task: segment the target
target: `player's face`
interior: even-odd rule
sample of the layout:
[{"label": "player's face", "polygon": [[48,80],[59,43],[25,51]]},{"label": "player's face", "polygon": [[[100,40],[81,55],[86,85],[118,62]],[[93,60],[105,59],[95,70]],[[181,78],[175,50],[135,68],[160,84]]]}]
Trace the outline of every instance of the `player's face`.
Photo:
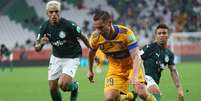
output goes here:
[{"label": "player's face", "polygon": [[53,24],[57,24],[59,22],[60,16],[60,11],[56,9],[49,9],[47,12],[47,14],[51,23]]},{"label": "player's face", "polygon": [[109,20],[105,21],[101,20],[97,20],[95,21],[94,22],[94,26],[96,30],[97,31],[103,34],[107,34],[110,33],[111,25],[111,21]]},{"label": "player's face", "polygon": [[155,36],[157,43],[159,43],[161,45],[166,45],[168,40],[168,29],[163,28],[159,28],[159,30],[158,28],[155,35],[157,36]]}]

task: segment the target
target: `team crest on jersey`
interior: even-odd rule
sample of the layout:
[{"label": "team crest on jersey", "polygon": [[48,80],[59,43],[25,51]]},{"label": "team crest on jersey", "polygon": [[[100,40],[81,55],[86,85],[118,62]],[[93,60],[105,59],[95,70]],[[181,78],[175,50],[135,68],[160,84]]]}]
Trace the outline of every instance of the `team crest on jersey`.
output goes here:
[{"label": "team crest on jersey", "polygon": [[169,62],[169,58],[166,54],[165,57],[165,62]]},{"label": "team crest on jersey", "polygon": [[59,37],[63,39],[64,37],[65,39],[66,35],[64,31],[62,31],[59,33]]}]

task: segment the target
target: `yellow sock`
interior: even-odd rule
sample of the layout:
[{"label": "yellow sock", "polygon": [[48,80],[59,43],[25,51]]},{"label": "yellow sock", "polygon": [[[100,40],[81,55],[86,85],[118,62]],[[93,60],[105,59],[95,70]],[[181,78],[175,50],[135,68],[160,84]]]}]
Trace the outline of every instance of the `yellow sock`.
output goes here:
[{"label": "yellow sock", "polygon": [[155,97],[151,94],[149,94],[148,99],[148,101],[157,101]]},{"label": "yellow sock", "polygon": [[130,92],[126,93],[128,94],[121,94],[119,98],[120,101],[129,100],[133,99],[134,97],[134,95]]}]

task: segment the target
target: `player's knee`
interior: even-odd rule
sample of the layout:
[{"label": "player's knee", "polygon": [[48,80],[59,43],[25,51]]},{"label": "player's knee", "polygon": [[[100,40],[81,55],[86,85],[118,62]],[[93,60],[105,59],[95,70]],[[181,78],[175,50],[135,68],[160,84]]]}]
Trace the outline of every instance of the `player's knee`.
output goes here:
[{"label": "player's knee", "polygon": [[113,94],[106,94],[105,97],[105,101],[114,101],[117,97],[117,95]]},{"label": "player's knee", "polygon": [[68,87],[67,89],[68,83],[60,82],[59,85],[60,89],[65,92],[68,91]]},{"label": "player's knee", "polygon": [[113,96],[105,96],[105,101],[114,101],[115,97]]},{"label": "player's knee", "polygon": [[153,94],[160,94],[160,90],[159,87],[158,87],[154,85],[149,87],[148,86],[148,91]]},{"label": "player's knee", "polygon": [[144,100],[148,99],[148,93],[147,95],[144,91],[144,93],[140,92],[136,93],[138,94],[138,96]]},{"label": "player's knee", "polygon": [[138,85],[136,89],[136,92],[138,96],[144,100],[146,100],[148,97],[148,93],[144,85]]},{"label": "player's knee", "polygon": [[57,86],[50,86],[49,89],[50,87],[50,92],[55,92],[59,89],[58,88]]}]

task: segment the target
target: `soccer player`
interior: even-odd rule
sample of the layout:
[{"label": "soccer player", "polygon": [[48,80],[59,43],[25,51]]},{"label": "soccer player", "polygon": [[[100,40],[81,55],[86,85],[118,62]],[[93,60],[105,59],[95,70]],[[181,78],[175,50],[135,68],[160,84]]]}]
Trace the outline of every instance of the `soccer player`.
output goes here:
[{"label": "soccer player", "polygon": [[6,70],[5,69],[5,67],[4,63],[8,62],[9,63],[10,71],[13,71],[13,64],[12,63],[13,59],[13,55],[11,51],[7,48],[5,44],[2,44],[0,48],[0,53],[1,57],[0,61],[1,59],[1,63],[2,71]]},{"label": "soccer player", "polygon": [[133,32],[128,28],[123,26],[117,25],[113,25],[112,23],[112,19],[110,15],[107,11],[99,11],[93,16],[95,30],[92,34],[90,38],[90,44],[92,48],[89,53],[89,62],[88,77],[89,81],[93,83],[93,79],[94,75],[93,70],[93,63],[96,51],[99,49],[105,54],[106,54],[109,64],[108,72],[105,78],[105,87],[104,89],[105,101],[119,101],[126,100],[133,101],[134,99],[134,94],[128,91],[129,75],[130,72],[133,68],[134,70],[132,78],[132,82],[134,85],[137,94],[145,101],[156,101],[155,97],[152,95],[148,94],[148,92],[145,87],[145,82],[144,77],[143,66],[139,52],[139,49]]},{"label": "soccer player", "polygon": [[61,6],[60,2],[56,1],[49,1],[46,6],[47,14],[49,18],[49,20],[44,23],[41,27],[38,35],[37,40],[35,47],[35,51],[40,51],[44,45],[48,43],[49,41],[52,46],[53,51],[51,57],[50,56],[50,61],[48,69],[48,77],[50,93],[53,101],[62,101],[62,98],[59,91],[58,87],[60,87],[64,92],[67,91],[71,92],[70,99],[70,101],[76,101],[78,93],[78,82],[73,81],[75,74],[80,62],[80,58],[82,51],[81,47],[78,41],[78,37],[79,38],[85,43],[87,47],[90,47],[89,43],[86,37],[81,34],[81,32],[80,27],[79,27],[74,23],[61,17],[60,16],[61,10]]},{"label": "soccer player", "polygon": [[145,73],[146,74],[145,78],[147,82],[148,91],[152,93],[157,99],[157,101],[160,101],[161,98],[160,91],[159,87],[158,87],[161,75],[161,73],[165,68],[165,67],[167,64],[171,74],[171,76],[176,86],[179,98],[179,101],[184,101],[184,96],[182,86],[180,82],[178,74],[174,61],[174,55],[167,47],[167,43],[169,36],[169,30],[166,24],[160,24],[156,27],[155,32],[155,42],[152,43],[144,46],[142,49],[142,54],[141,56],[144,61]]}]

